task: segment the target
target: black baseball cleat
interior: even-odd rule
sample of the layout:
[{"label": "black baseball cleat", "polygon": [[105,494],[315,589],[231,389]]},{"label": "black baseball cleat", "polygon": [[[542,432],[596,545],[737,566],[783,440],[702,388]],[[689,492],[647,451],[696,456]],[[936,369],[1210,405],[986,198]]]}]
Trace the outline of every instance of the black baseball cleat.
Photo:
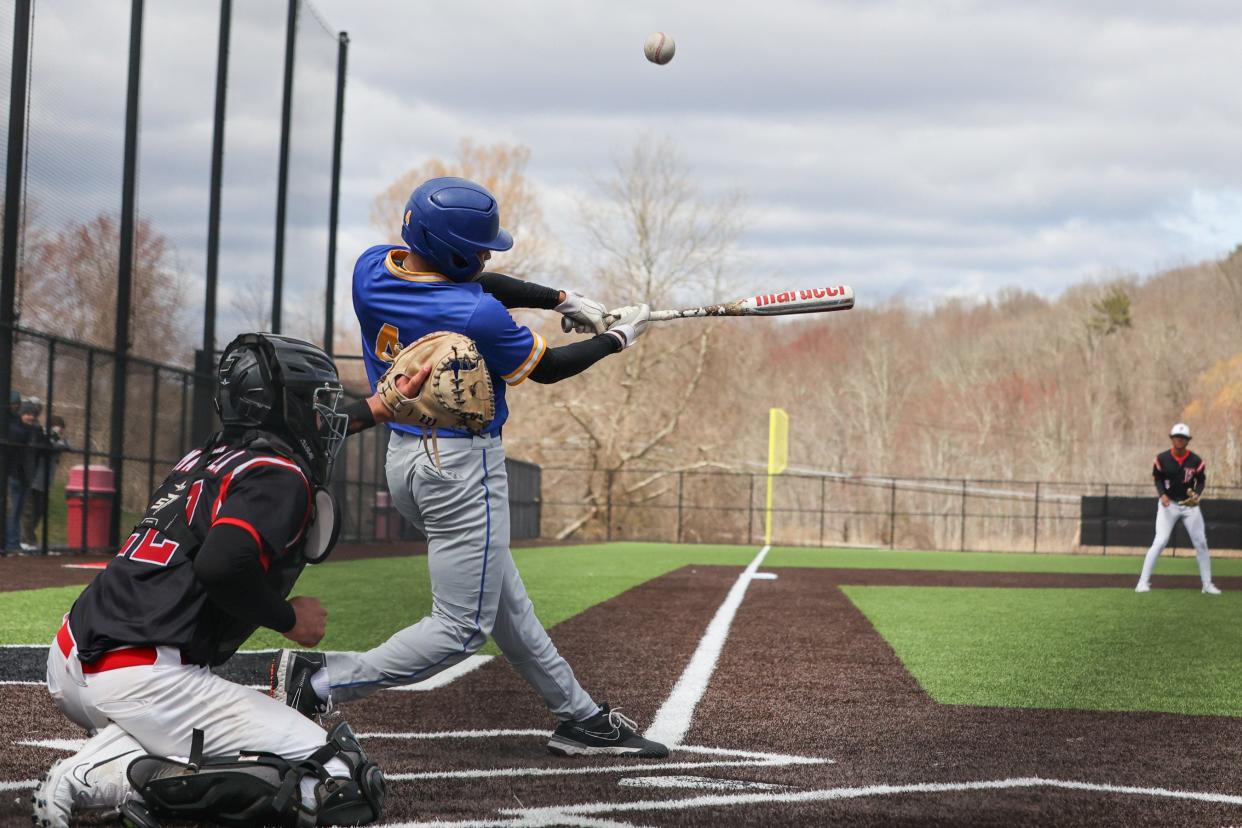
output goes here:
[{"label": "black baseball cleat", "polygon": [[327,713],[331,707],[330,701],[322,701],[312,687],[311,677],[326,666],[326,656],[321,653],[305,652],[283,649],[274,656],[270,669],[270,695],[310,719]]},{"label": "black baseball cleat", "polygon": [[595,717],[582,721],[561,723],[556,729],[549,741],[547,746],[550,753],[560,756],[619,755],[647,758],[666,758],[670,753],[666,746],[638,735],[635,722],[605,704]]}]

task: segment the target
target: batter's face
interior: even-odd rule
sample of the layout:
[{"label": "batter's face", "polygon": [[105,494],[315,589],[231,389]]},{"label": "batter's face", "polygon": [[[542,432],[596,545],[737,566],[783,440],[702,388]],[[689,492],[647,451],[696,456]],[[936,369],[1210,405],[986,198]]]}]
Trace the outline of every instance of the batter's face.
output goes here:
[{"label": "batter's face", "polygon": [[1176,453],[1181,454],[1185,453],[1187,449],[1189,441],[1189,438],[1182,436],[1173,436],[1171,439],[1173,449]]}]

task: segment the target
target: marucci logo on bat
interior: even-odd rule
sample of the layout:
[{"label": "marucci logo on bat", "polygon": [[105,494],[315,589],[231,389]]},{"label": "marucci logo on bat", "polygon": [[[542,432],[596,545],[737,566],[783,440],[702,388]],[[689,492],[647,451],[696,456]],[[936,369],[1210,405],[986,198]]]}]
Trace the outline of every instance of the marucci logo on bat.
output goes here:
[{"label": "marucci logo on bat", "polygon": [[842,286],[837,287],[806,289],[784,292],[777,294],[762,295],[754,297],[755,304],[760,307],[795,301],[803,301],[833,297],[844,295],[846,289]]}]

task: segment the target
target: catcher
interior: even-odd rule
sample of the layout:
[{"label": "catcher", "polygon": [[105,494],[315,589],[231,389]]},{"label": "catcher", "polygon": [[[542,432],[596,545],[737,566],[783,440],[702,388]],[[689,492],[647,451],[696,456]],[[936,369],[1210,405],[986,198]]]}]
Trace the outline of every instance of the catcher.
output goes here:
[{"label": "catcher", "polygon": [[[128,825],[150,828],[162,817],[235,825],[356,825],[378,819],[385,798],[384,778],[343,721],[329,733],[266,695],[216,676],[209,667],[226,661],[258,626],[272,628],[302,646],[315,646],[325,634],[326,613],[315,597],[287,597],[305,564],[323,561],[335,541],[335,510],[326,491],[336,453],[348,432],[389,416],[377,397],[340,408],[341,386],[333,360],[310,343],[268,334],[244,334],[221,354],[215,403],[224,428],[181,460],[153,495],[146,512],[117,555],[74,602],[48,652],[47,686],[56,706],[91,736],[74,756],[54,764],[33,793],[34,825],[62,827],[86,811],[120,811]],[[427,373],[426,368],[401,381],[401,392],[414,395]]]},{"label": "catcher", "polygon": [[[431,614],[369,651],[323,654],[282,651],[273,663],[273,695],[311,716],[330,703],[360,698],[384,688],[420,682],[465,659],[492,637],[512,665],[533,686],[559,721],[547,748],[558,755],[606,754],[664,757],[668,748],[638,735],[633,722],[606,704],[598,704],[582,687],[536,617],[510,552],[507,480],[501,432],[508,415],[504,389],[526,379],[549,384],[574,376],[603,358],[631,346],[646,329],[650,312],[646,305],[617,309],[615,323],[605,326],[606,307],[584,296],[481,271],[492,250],[509,250],[513,238],[500,226],[498,202],[484,187],[460,178],[434,178],[417,187],[406,204],[401,232],[407,247],[384,245],[365,250],[355,266],[353,292],[369,379],[394,414],[386,464],[389,491],[399,512],[426,534],[433,601]],[[515,323],[508,308],[554,309],[563,315],[562,327],[596,334],[566,347],[549,348],[541,335]],[[390,379],[410,372],[427,360],[435,366],[418,406],[391,393]]]},{"label": "catcher", "polygon": [[1221,591],[1211,582],[1210,555],[1206,540],[1204,520],[1199,505],[1206,481],[1204,460],[1187,448],[1192,435],[1186,423],[1176,423],[1170,431],[1171,450],[1163,452],[1154,459],[1153,478],[1159,497],[1155,538],[1146,556],[1136,591],[1142,593],[1151,591],[1150,581],[1156,562],[1164,549],[1178,520],[1182,521],[1194,546],[1202,583],[1202,594],[1220,595]]}]

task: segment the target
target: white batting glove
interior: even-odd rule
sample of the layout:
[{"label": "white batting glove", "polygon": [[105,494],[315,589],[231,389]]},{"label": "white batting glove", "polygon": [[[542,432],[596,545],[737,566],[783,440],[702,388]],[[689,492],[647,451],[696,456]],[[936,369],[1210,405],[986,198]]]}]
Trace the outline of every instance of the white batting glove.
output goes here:
[{"label": "white batting glove", "polygon": [[603,333],[607,327],[605,318],[608,314],[608,309],[601,303],[586,297],[578,291],[566,291],[566,300],[556,306],[555,310],[563,315],[561,323],[563,331],[568,333],[572,330],[582,333]]},{"label": "white batting glove", "polygon": [[634,344],[645,331],[649,325],[650,313],[650,306],[646,303],[634,306],[628,306],[616,309],[610,313],[616,319],[608,328],[606,333],[617,338],[620,342],[623,350]]}]

